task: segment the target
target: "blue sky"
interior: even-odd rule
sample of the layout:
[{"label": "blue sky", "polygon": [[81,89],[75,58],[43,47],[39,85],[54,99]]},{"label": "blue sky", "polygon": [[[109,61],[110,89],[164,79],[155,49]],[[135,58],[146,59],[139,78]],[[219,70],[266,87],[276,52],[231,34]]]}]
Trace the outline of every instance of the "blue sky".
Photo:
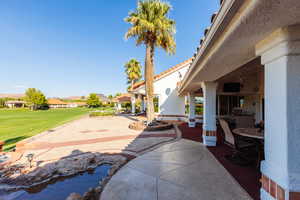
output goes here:
[{"label": "blue sky", "polygon": [[[125,41],[124,35],[129,26],[123,19],[127,16],[128,12],[136,7],[137,0],[25,0],[2,0],[0,8],[0,67],[1,71],[0,88],[0,93],[23,93],[27,87],[34,87],[40,89],[49,97],[57,96],[62,97],[77,95],[86,95],[92,92],[110,94],[126,91],[126,79],[123,64],[131,58],[136,58],[144,64],[145,47],[135,47],[134,40]],[[169,0],[173,7],[170,17],[176,20],[177,34],[176,33],[177,51],[172,57],[160,50],[156,50],[155,61],[155,72],[159,73],[189,58],[193,55],[206,27],[210,25],[210,17],[219,7],[219,0]]]}]

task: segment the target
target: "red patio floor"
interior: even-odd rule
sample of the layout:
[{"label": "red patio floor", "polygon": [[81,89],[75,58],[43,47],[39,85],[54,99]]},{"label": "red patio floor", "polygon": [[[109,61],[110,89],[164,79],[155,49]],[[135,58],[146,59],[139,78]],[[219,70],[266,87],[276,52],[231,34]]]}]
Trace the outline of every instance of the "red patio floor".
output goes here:
[{"label": "red patio floor", "polygon": [[[220,127],[218,127],[218,134],[217,132],[218,143],[217,147],[210,147],[208,148],[215,157],[224,167],[236,180],[249,194],[254,200],[260,200],[260,190],[261,186],[260,181],[261,174],[259,169],[254,166],[244,167],[236,165],[227,160],[224,156],[232,153],[232,149],[223,143],[223,133]],[[199,142],[202,142],[202,124],[198,124],[196,128],[189,128],[187,124],[185,123],[178,126],[182,133],[183,138]]]}]

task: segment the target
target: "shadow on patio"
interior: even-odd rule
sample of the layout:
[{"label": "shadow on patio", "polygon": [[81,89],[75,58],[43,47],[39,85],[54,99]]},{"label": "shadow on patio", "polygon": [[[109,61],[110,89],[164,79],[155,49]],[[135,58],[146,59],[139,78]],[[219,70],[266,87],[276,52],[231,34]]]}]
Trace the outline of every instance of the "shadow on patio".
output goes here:
[{"label": "shadow on patio", "polygon": [[[26,187],[38,183],[38,186],[28,191],[35,192],[37,197],[42,193],[48,185],[55,182],[65,176],[69,177],[80,172],[83,172],[105,163],[109,163],[117,167],[111,167],[115,170],[130,160],[141,154],[141,152],[149,150],[161,144],[175,140],[178,136],[174,129],[156,132],[134,131],[128,129],[128,125],[123,121],[122,129],[124,133],[120,134],[120,132],[115,130],[109,130],[109,127],[100,127],[105,129],[93,129],[89,126],[89,130],[79,130],[71,132],[65,131],[61,133],[61,129],[57,132],[53,132],[43,135],[16,149],[18,153],[22,152],[23,157],[13,165],[6,172],[6,177],[1,177],[0,182],[4,184],[18,185],[22,187]],[[117,124],[119,120],[126,119],[127,123],[138,120],[137,117],[127,116],[119,116],[114,119]],[[29,168],[26,156],[33,153],[33,169]],[[54,137],[61,137],[65,139],[62,141]],[[52,199],[49,192],[49,199]],[[75,187],[73,192],[77,192]],[[30,199],[35,197],[33,194]],[[46,183],[40,183],[46,180]],[[14,200],[19,198],[10,198]],[[105,121],[100,123],[106,124]],[[66,135],[73,137],[65,137]],[[56,140],[48,140],[54,138]],[[1,190],[0,192],[0,200],[1,198]],[[44,200],[48,199],[43,197]],[[61,135],[66,134],[65,136]]]},{"label": "shadow on patio", "polygon": [[[208,149],[214,156],[224,167],[235,179],[249,194],[254,200],[260,200],[260,191],[261,185],[260,181],[261,175],[260,171],[255,164],[248,166],[242,166],[236,165],[231,162],[224,157],[233,153],[233,149],[228,146],[224,143],[224,134],[221,128],[222,127],[218,127],[217,134],[218,143],[216,147],[208,147]],[[178,126],[182,133],[182,138],[198,142],[202,142],[202,124],[197,124],[197,128],[189,128],[187,123],[183,123]]]}]

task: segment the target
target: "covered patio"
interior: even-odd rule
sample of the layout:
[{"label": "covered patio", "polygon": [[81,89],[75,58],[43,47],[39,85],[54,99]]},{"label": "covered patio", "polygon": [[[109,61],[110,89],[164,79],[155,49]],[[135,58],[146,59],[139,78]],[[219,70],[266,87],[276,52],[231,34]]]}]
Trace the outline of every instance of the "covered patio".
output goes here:
[{"label": "covered patio", "polygon": [[[299,97],[300,89],[300,56],[300,28],[299,24],[300,14],[298,10],[300,6],[300,2],[295,0],[241,1],[222,1],[221,9],[212,19],[212,26],[205,31],[205,36],[201,41],[189,70],[178,88],[179,95],[188,96],[190,100],[190,108],[193,108],[193,98],[195,91],[202,90],[204,102],[203,121],[202,127],[203,131],[202,139],[206,146],[218,148],[220,143],[217,133],[217,128],[220,123],[225,133],[229,131],[248,137],[250,131],[233,131],[237,128],[254,128],[254,125],[263,122],[257,131],[251,133],[261,140],[264,148],[263,160],[259,164],[262,175],[261,180],[260,199],[277,200],[291,200],[300,199],[300,167],[299,149],[300,139],[299,135],[300,105]],[[189,127],[195,126],[193,109],[190,109],[189,118]],[[222,122],[225,117],[228,128]]]}]

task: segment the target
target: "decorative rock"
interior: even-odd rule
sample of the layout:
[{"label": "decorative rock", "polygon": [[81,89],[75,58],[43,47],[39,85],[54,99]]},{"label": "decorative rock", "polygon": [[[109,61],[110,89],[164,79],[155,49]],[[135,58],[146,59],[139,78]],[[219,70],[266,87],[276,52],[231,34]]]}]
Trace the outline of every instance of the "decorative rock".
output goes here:
[{"label": "decorative rock", "polygon": [[139,122],[134,122],[129,125],[129,128],[135,130],[140,131],[145,129],[146,127],[146,126],[143,121],[137,121]]},{"label": "decorative rock", "polygon": [[97,194],[95,189],[93,188],[91,188],[87,191],[89,192],[86,192],[83,196],[82,200],[99,200],[99,194]]},{"label": "decorative rock", "polygon": [[82,200],[82,198],[80,194],[75,193],[71,193],[66,200]]},{"label": "decorative rock", "polygon": [[27,173],[23,173],[28,169],[23,166],[11,166],[4,169],[0,171],[0,184],[3,183],[17,186],[16,188],[25,186],[29,187],[34,184],[39,184],[43,182],[47,182],[51,180],[56,179],[59,177],[64,177],[74,175],[86,171],[91,170],[102,164],[112,164],[113,168],[118,168],[124,164],[127,160],[124,156],[120,155],[112,155],[96,153],[83,153],[85,154],[78,155],[74,157],[63,159],[53,163],[46,164],[43,166],[36,168],[31,171]]}]

